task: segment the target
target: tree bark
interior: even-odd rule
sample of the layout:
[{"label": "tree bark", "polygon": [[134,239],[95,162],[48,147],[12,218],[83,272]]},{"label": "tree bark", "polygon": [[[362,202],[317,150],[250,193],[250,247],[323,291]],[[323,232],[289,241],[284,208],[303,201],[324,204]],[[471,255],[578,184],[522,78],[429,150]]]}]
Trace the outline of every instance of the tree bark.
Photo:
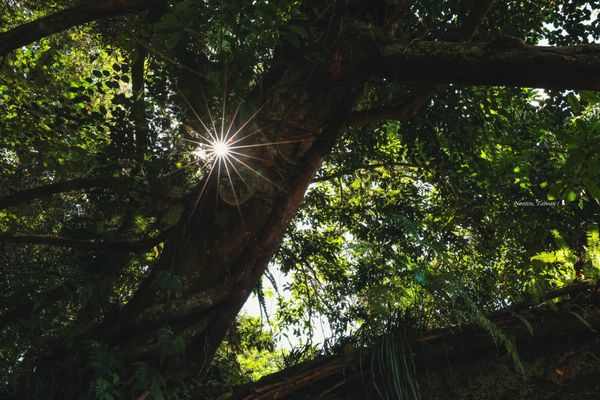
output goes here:
[{"label": "tree bark", "polygon": [[[171,377],[175,382],[208,366],[209,362],[234,318],[266,268],[317,169],[333,144],[345,119],[362,93],[351,89],[342,91],[334,90],[298,94],[297,83],[273,85],[266,98],[271,98],[256,119],[256,126],[278,126],[269,130],[263,130],[261,141],[274,141],[280,132],[292,143],[261,151],[257,161],[249,156],[239,168],[246,182],[254,182],[255,195],[236,208],[222,199],[221,183],[209,182],[192,214],[180,228],[179,235],[169,242],[155,271],[169,270],[181,277],[184,284],[183,299],[194,299],[182,313],[181,307],[171,315],[163,311],[171,308],[164,302],[153,303],[156,299],[149,279],[132,300],[117,321],[108,324],[99,337],[125,349],[130,359],[156,356],[155,346],[138,346],[139,343],[149,343],[152,331],[167,323],[188,343],[186,355],[172,371],[178,371]],[[303,82],[310,71],[306,70],[296,75]],[[285,120],[273,119],[284,108]],[[256,176],[255,171],[261,171],[265,179]],[[215,200],[217,196],[221,198],[215,207]]]},{"label": "tree bark", "polygon": [[[411,347],[416,366],[416,376],[409,378],[418,381],[421,399],[496,399],[500,398],[521,399],[596,399],[600,393],[600,383],[597,379],[600,368],[600,292],[597,288],[586,288],[585,294],[551,307],[536,306],[517,314],[510,310],[496,314],[491,320],[503,331],[514,338],[523,367],[522,371],[515,367],[506,353],[490,336],[474,326],[456,327],[429,331],[412,340]],[[291,367],[263,378],[254,384],[239,386],[232,391],[229,398],[239,400],[314,399],[327,397],[349,399],[381,398],[371,384],[382,371],[374,371],[371,360],[376,349],[370,348],[352,354],[326,356]],[[199,398],[206,397],[207,393],[224,394],[213,388],[203,387],[197,391],[204,392]]]},{"label": "tree bark", "polygon": [[[256,106],[258,113],[240,134],[240,138],[253,132],[252,136],[240,141],[240,145],[260,144],[260,147],[240,150],[239,161],[233,161],[241,176],[231,173],[231,183],[225,177],[225,164],[221,168],[221,181],[216,171],[199,185],[197,198],[190,205],[185,217],[165,245],[160,259],[134,296],[120,313],[106,318],[100,327],[89,333],[88,338],[120,348],[126,361],[148,360],[157,361],[160,357],[156,331],[167,325],[186,342],[185,356],[171,361],[167,373],[171,382],[176,383],[188,376],[200,373],[206,369],[228,328],[268,265],[324,156],[329,152],[352,110],[364,93],[364,82],[358,76],[352,85],[337,85],[337,72],[318,62],[306,63],[300,54],[290,59],[289,54],[276,60],[276,65],[266,77],[263,86],[245,101]],[[166,271],[182,281],[182,292],[177,299],[166,299],[159,294],[154,284],[156,277]],[[342,39],[336,38],[336,46],[326,42],[319,45],[333,49],[325,57],[331,59],[357,37],[342,31]],[[245,184],[252,186],[252,195],[247,198],[236,192]],[[271,146],[263,145],[272,142],[286,142]],[[291,51],[283,47],[280,52]]]}]

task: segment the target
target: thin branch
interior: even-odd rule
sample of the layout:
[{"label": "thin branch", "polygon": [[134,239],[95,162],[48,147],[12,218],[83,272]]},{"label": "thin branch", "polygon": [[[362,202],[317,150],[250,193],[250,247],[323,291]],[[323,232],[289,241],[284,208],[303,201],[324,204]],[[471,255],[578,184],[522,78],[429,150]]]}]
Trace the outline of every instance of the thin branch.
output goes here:
[{"label": "thin branch", "polygon": [[[414,164],[408,163],[376,163],[360,167],[356,169],[361,170],[372,171],[380,167],[399,167],[414,168],[418,168],[418,166]],[[345,175],[349,175],[355,172],[356,170],[351,171],[339,171],[329,174],[325,175],[317,176],[313,178],[312,182],[323,182],[331,180]]]},{"label": "thin branch", "polygon": [[395,34],[399,26],[401,21],[404,16],[410,9],[417,0],[384,0],[390,7],[385,17],[384,29],[387,37],[392,38]]},{"label": "thin branch", "polygon": [[175,60],[175,59],[171,58],[164,53],[142,41],[138,39],[133,39],[137,45],[143,46],[147,51],[165,60],[174,66],[182,70],[189,72],[198,77],[204,79],[208,79],[206,75],[201,73],[194,69]]},{"label": "thin branch", "polygon": [[483,23],[492,6],[493,0],[476,0],[473,8],[470,12],[461,28],[461,32],[459,34],[459,41],[471,41],[474,37]]},{"label": "thin branch", "polygon": [[0,243],[14,243],[35,244],[59,247],[75,248],[85,250],[119,254],[128,253],[140,253],[151,249],[161,243],[167,240],[171,232],[170,228],[155,236],[145,240],[129,242],[125,241],[105,242],[100,242],[45,235],[38,234],[4,233],[0,233]]},{"label": "thin branch", "polygon": [[79,190],[83,190],[100,187],[107,187],[114,188],[119,187],[124,183],[124,178],[77,178],[72,180],[55,183],[39,187],[25,190],[0,198],[0,209],[6,208],[40,198],[47,197],[56,194]]},{"label": "thin branch", "polygon": [[[136,44],[134,51],[134,56],[131,73],[132,79],[132,84],[133,106],[132,112],[135,126],[135,142],[136,156],[138,160],[138,168],[141,168],[149,144],[154,142],[155,138],[150,136],[150,132],[146,115],[145,90],[145,64],[147,56],[147,50],[145,46],[141,44],[141,39]],[[144,23],[150,25],[159,19],[165,10],[160,1],[155,8],[150,10],[145,19]]]}]

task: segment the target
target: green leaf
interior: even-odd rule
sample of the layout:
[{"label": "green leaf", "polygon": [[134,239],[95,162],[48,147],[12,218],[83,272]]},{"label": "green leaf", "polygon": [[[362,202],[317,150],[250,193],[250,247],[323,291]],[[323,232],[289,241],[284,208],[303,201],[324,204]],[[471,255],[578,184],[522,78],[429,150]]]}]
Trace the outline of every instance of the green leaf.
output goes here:
[{"label": "green leaf", "polygon": [[174,357],[183,356],[185,352],[185,342],[182,337],[178,336],[174,334],[170,327],[163,327],[158,330],[158,342],[160,350],[160,361],[161,365],[169,358]]},{"label": "green leaf", "polygon": [[600,204],[600,187],[593,181],[589,179],[584,179],[584,183],[588,191],[592,198],[593,199],[599,204]]},{"label": "green leaf", "polygon": [[581,111],[581,105],[576,95],[570,92],[567,96],[567,100],[569,104],[569,106],[573,109],[574,113],[579,114]]}]

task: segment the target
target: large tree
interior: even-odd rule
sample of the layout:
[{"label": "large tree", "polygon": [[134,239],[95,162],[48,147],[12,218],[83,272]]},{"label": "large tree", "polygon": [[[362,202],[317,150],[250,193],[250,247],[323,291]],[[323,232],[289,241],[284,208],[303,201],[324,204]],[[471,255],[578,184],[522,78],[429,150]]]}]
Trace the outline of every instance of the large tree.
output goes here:
[{"label": "large tree", "polygon": [[[297,305],[302,311],[316,307],[340,324],[382,320],[409,300],[388,294],[407,286],[406,276],[431,292],[454,290],[466,309],[490,311],[525,298],[525,290],[597,277],[597,228],[592,225],[598,214],[598,94],[600,87],[600,46],[587,43],[599,37],[595,2],[467,1],[199,1],[55,1],[44,4],[14,0],[2,6],[0,106],[2,166],[1,231],[3,270],[1,320],[6,391],[19,398],[77,398],[160,393],[162,381],[172,386],[209,372],[211,362],[249,294],[256,289],[285,236],[277,258],[284,270],[318,275],[331,286],[321,292],[300,283],[294,289],[307,295]],[[441,307],[426,304],[421,311],[435,314],[428,323],[449,322]],[[462,274],[475,282],[469,295],[457,288]],[[297,220],[290,225],[312,181],[312,189]],[[344,309],[348,297],[368,306]],[[550,231],[560,249],[552,253]],[[304,313],[283,315],[290,321]],[[542,38],[554,45],[536,45]]]}]

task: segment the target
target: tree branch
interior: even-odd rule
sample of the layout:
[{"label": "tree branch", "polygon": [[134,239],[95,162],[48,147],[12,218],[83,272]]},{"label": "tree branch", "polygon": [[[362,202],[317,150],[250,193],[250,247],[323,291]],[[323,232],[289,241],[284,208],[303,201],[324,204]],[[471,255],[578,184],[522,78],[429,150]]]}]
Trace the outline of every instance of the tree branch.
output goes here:
[{"label": "tree branch", "polygon": [[348,126],[360,126],[384,120],[393,120],[402,121],[407,119],[413,115],[426,103],[430,100],[432,96],[436,93],[437,89],[436,85],[426,84],[415,90],[403,103],[391,106],[359,111],[352,113],[348,121]]},{"label": "tree branch", "polygon": [[47,197],[55,194],[68,192],[78,190],[82,190],[100,187],[118,187],[125,181],[121,178],[77,178],[72,180],[55,183],[39,187],[25,190],[0,198],[0,209],[6,208],[33,200],[40,198]]},{"label": "tree branch", "polygon": [[54,236],[35,234],[25,234],[15,233],[11,234],[5,233],[0,233],[0,243],[20,243],[46,245],[50,246],[74,248],[85,250],[112,253],[137,253],[149,250],[168,239],[172,230],[168,229],[155,236],[145,240],[130,242],[123,241],[109,242],[99,242],[76,239]]},{"label": "tree branch", "polygon": [[[49,184],[35,188],[25,190],[8,195],[4,197],[0,197],[0,209],[3,209],[27,202],[61,193],[65,193],[78,190],[86,190],[96,188],[106,188],[111,189],[118,193],[129,193],[134,190],[133,179],[126,177],[103,177],[99,178],[77,178],[67,181]],[[145,188],[142,192],[145,198],[162,205],[177,205],[181,204],[180,199],[172,198],[167,196],[154,193],[150,188]]]},{"label": "tree branch", "polygon": [[8,31],[0,33],[0,57],[15,49],[50,35],[60,32],[69,28],[99,19],[120,14],[131,13],[155,9],[161,6],[166,0],[95,0],[57,12],[22,25]]},{"label": "tree branch", "polygon": [[365,67],[369,76],[375,75],[405,81],[421,81],[439,84],[450,83],[470,85],[498,85],[555,89],[571,89],[600,90],[600,46],[595,44],[557,47],[527,45],[515,38],[503,37],[491,42],[473,44],[423,41],[409,44],[397,42],[383,45],[376,60],[371,59]]},{"label": "tree branch", "polygon": [[353,113],[348,122],[348,126],[359,126],[379,121],[392,119],[401,121],[410,117],[440,89],[441,84],[452,83],[470,85],[498,85],[560,89],[600,90],[600,45],[588,45],[557,47],[527,45],[515,38],[502,37],[495,41],[479,44],[471,44],[444,42],[422,42],[412,45],[391,44],[384,46],[381,56],[377,62],[370,61],[369,70],[375,65],[382,66],[382,71],[374,73],[384,77],[405,81],[428,81],[405,101],[397,105],[361,111]]},{"label": "tree branch", "polygon": [[[384,120],[396,120],[400,121],[405,120],[413,115],[432,97],[441,90],[441,87],[430,84],[425,84],[415,90],[406,100],[399,104],[391,106],[356,112],[352,114],[348,122],[348,126],[359,126]],[[483,22],[491,7],[493,0],[482,0],[476,2],[474,7],[466,18],[464,23],[458,35],[459,41],[469,41],[473,39]]]},{"label": "tree branch", "polygon": [[312,182],[323,182],[327,181],[346,175],[350,175],[358,170],[373,171],[377,168],[382,167],[397,167],[414,168],[418,168],[418,166],[414,164],[408,163],[375,163],[364,166],[359,167],[355,170],[349,171],[337,171],[330,174],[317,176],[313,178]]}]

